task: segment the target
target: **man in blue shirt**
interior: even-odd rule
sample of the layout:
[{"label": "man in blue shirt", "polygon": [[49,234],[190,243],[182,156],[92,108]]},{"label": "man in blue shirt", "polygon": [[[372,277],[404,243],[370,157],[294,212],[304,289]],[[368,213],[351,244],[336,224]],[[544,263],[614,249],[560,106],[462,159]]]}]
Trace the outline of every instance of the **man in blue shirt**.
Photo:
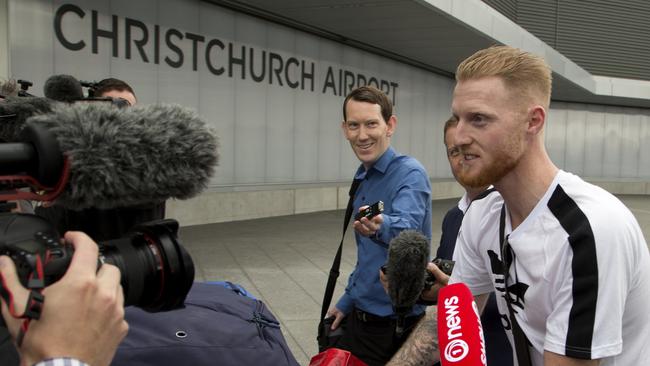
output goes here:
[{"label": "man in blue shirt", "polygon": [[379,279],[379,269],[387,260],[388,243],[403,230],[410,229],[422,232],[427,238],[431,239],[431,190],[428,175],[423,166],[414,158],[398,154],[390,145],[390,140],[396,129],[397,119],[392,113],[392,105],[384,93],[372,87],[361,87],[352,91],[344,100],[342,129],[361,165],[354,176],[362,181],[354,196],[354,213],[380,200],[384,202],[384,212],[370,219],[364,218],[353,223],[357,245],[357,263],[351,275],[344,294],[335,306],[329,309],[328,316],[336,316],[331,329],[336,329],[345,318],[345,333],[336,347],[348,350],[369,365],[384,365],[407,337],[412,327],[424,313],[424,307],[417,304],[406,320],[407,330],[399,338],[395,332],[395,316],[391,302]]}]

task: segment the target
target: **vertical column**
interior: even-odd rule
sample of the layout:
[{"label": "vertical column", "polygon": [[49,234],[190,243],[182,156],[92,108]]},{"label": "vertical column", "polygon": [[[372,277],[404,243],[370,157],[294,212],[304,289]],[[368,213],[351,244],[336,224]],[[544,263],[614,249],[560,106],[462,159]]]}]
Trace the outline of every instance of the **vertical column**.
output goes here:
[{"label": "vertical column", "polygon": [[7,50],[4,52],[0,52],[0,79],[6,79],[10,77],[9,63],[10,57],[9,41],[8,6],[8,0],[0,0],[0,50]]}]

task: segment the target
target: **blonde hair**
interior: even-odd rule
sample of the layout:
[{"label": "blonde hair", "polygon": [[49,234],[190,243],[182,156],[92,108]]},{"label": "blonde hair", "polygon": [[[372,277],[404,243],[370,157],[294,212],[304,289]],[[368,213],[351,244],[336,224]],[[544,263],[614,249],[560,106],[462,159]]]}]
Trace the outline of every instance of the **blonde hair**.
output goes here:
[{"label": "blonde hair", "polygon": [[551,69],[543,58],[510,46],[492,46],[475,53],[463,61],[458,67],[456,73],[456,80],[460,81],[495,76],[501,78],[508,89],[512,91],[511,95],[522,95],[538,103],[542,103],[545,108],[549,108],[552,83]]}]

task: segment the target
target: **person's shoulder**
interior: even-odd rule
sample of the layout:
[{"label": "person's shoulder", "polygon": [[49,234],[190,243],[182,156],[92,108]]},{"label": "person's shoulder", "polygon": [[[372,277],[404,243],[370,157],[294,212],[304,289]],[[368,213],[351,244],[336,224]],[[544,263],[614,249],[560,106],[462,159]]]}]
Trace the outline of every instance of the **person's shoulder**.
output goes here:
[{"label": "person's shoulder", "polygon": [[552,215],[568,230],[588,227],[592,234],[596,243],[599,243],[606,247],[614,240],[619,241],[625,239],[630,245],[629,249],[642,243],[641,247],[645,247],[645,242],[636,218],[623,202],[606,190],[583,180],[577,176],[563,171],[563,173],[547,204]]},{"label": "person's shoulder", "polygon": [[626,220],[633,216],[627,207],[616,196],[602,188],[594,184],[585,181],[576,175],[565,172],[560,172],[558,183],[549,199],[548,205],[552,210],[565,212],[569,212],[572,210],[581,212],[593,219],[612,220],[622,219]]},{"label": "person's shoulder", "polygon": [[452,207],[448,210],[443,218],[443,226],[444,228],[446,222],[449,222],[457,220],[462,221],[464,214],[462,210],[461,210],[457,205]]},{"label": "person's shoulder", "polygon": [[479,228],[499,219],[499,216],[504,203],[502,196],[495,189],[481,195],[472,201],[466,212],[463,221],[473,223],[469,226]]},{"label": "person's shoulder", "polygon": [[410,170],[422,172],[426,174],[426,170],[422,164],[415,158],[411,156],[407,155],[401,155],[397,154],[392,162],[397,164],[390,164],[394,165],[396,169],[403,170],[412,171]]}]

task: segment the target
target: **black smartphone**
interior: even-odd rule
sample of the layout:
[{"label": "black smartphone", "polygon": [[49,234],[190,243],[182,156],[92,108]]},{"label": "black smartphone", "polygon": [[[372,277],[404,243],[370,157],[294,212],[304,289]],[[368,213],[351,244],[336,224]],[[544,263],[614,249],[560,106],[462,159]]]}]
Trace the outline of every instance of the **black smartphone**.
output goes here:
[{"label": "black smartphone", "polygon": [[383,201],[378,201],[361,211],[357,213],[355,217],[355,221],[357,221],[364,217],[368,219],[370,219],[375,216],[383,212],[384,208],[384,204]]}]

